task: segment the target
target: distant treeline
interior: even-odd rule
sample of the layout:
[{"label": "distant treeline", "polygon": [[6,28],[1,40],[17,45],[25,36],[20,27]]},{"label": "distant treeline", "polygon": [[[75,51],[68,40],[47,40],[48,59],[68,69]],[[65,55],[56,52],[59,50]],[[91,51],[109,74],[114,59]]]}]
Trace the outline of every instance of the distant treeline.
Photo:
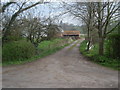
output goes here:
[{"label": "distant treeline", "polygon": [[61,23],[60,25],[63,30],[68,31],[76,30],[81,32],[81,34],[86,34],[87,32],[86,28],[85,30],[86,26],[85,25],[79,26],[80,25],[69,24],[65,23]]}]

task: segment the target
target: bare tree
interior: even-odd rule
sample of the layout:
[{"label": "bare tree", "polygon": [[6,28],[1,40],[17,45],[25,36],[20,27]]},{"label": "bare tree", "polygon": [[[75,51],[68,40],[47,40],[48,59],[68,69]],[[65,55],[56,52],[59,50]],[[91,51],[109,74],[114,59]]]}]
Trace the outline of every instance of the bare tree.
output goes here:
[{"label": "bare tree", "polygon": [[93,29],[95,25],[95,21],[96,23],[94,16],[94,3],[92,2],[76,2],[78,3],[70,4],[64,3],[64,5],[65,9],[69,10],[69,13],[73,15],[73,16],[81,19],[85,24],[87,28],[87,41],[88,39],[87,47],[87,51],[89,51],[90,46],[92,43],[91,44],[92,41],[91,32]]},{"label": "bare tree", "polygon": [[112,29],[108,30],[108,28],[111,23],[111,21],[115,21],[118,20],[119,15],[118,10],[120,7],[119,8],[119,3],[109,2],[99,2],[95,3],[96,8],[95,9],[95,15],[97,20],[97,24],[99,39],[99,54],[102,55],[104,54],[104,41],[107,35],[113,31],[114,29],[115,31],[115,29],[120,23],[120,21],[117,22],[117,23]]},{"label": "bare tree", "polygon": [[4,6],[3,4],[2,11],[4,13],[6,9],[7,8],[12,4],[17,4],[19,8],[11,17],[9,21],[6,23],[4,28],[3,29],[3,43],[6,39],[7,41],[7,36],[9,36],[11,29],[11,27],[13,23],[19,15],[21,13],[39,4],[42,4],[43,2],[43,0],[38,2],[37,2],[31,5],[25,7],[25,6],[27,2],[20,3],[22,4],[20,6],[19,3],[15,2],[7,2]]},{"label": "bare tree", "polygon": [[[65,4],[65,6],[67,5],[67,9],[71,11],[69,12],[74,15],[76,17],[80,17],[84,22],[86,24],[88,33],[87,34],[89,39],[88,41],[88,45],[87,50],[89,50],[89,46],[91,41],[91,33],[93,32],[90,32],[96,28],[98,30],[99,40],[99,54],[102,55],[104,54],[104,41],[108,34],[109,34],[116,29],[119,24],[120,26],[120,21],[118,21],[118,17],[120,16],[119,11],[118,11],[120,7],[119,4],[119,2],[87,2],[83,3],[79,2],[80,3],[74,4]],[[108,27],[112,24],[114,23],[112,22],[116,22],[116,25],[114,26],[110,29],[110,27],[108,30]]]},{"label": "bare tree", "polygon": [[59,32],[60,34],[61,30],[60,31],[59,26],[53,21],[57,19],[56,16],[52,18],[50,17],[49,16],[47,20],[46,31],[47,39],[52,39],[56,37]]}]

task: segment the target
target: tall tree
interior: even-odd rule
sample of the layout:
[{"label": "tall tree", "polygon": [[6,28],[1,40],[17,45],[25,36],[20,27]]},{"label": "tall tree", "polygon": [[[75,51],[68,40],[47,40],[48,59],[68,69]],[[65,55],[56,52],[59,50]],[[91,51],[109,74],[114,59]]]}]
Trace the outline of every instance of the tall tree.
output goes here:
[{"label": "tall tree", "polygon": [[25,6],[27,2],[25,1],[24,3],[23,1],[21,5],[18,4],[20,3],[14,2],[7,2],[7,3],[3,5],[2,9],[2,13],[4,13],[6,8],[8,8],[11,4],[15,4],[19,6],[19,9],[11,16],[10,20],[6,23],[4,28],[3,29],[3,42],[4,42],[9,38],[6,38],[10,35],[11,29],[11,27],[13,23],[19,15],[21,13],[39,4],[42,4],[43,2],[43,0],[40,1],[35,3],[31,5],[25,7]]},{"label": "tall tree", "polygon": [[[119,7],[120,9],[119,3],[111,2],[98,2],[96,3],[95,4],[96,8],[95,9],[96,12],[94,13],[96,17],[97,21],[97,25],[99,38],[99,54],[102,55],[104,54],[104,41],[108,34],[115,30],[115,29],[120,23],[120,21],[118,21],[118,18],[120,15],[118,12]],[[116,21],[117,19],[117,22],[115,26],[113,26],[113,28],[109,30],[108,29],[108,28],[111,23],[111,21]]]},{"label": "tall tree", "polygon": [[66,2],[64,7],[68,10],[69,10],[69,13],[73,15],[77,18],[83,19],[82,20],[85,24],[87,28],[87,37],[88,41],[87,46],[87,51],[89,51],[91,42],[92,42],[91,32],[93,29],[95,23],[94,14],[94,7],[93,2],[79,2],[72,4],[67,4]]}]

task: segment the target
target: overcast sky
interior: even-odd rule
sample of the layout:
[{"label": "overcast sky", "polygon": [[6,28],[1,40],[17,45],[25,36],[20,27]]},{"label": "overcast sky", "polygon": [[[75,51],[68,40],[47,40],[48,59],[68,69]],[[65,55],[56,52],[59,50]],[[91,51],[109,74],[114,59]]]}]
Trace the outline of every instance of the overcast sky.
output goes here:
[{"label": "overcast sky", "polygon": [[60,17],[57,18],[60,20],[58,21],[62,21],[64,23],[72,24],[77,25],[81,25],[81,21],[77,19],[73,18],[73,16],[72,15],[68,13],[61,15],[62,16],[59,16],[60,14],[64,13],[65,12],[67,11],[63,8],[61,8],[61,4],[58,2],[51,2],[53,3],[49,3],[37,6],[38,8],[36,10],[36,15],[38,11],[41,11],[41,15],[44,16],[49,17],[47,16],[55,17],[53,16],[58,16]]},{"label": "overcast sky", "polygon": [[[31,11],[31,13],[33,13],[33,15],[36,17],[40,17],[38,16],[43,17],[45,17],[43,16],[47,17],[51,16],[49,17],[59,16],[57,15],[61,14],[65,12],[65,9],[64,8],[60,8],[62,7],[60,3],[61,2],[50,2],[52,3],[41,4],[37,5],[36,8],[37,9],[32,8],[28,11],[32,10]],[[73,16],[71,16],[71,15],[67,13],[68,14],[65,14],[57,18],[58,21],[59,19],[59,23],[61,21],[64,23],[72,24],[77,25],[81,25],[82,24],[80,20],[73,18]],[[10,0],[2,0],[2,3],[4,1],[5,2]],[[33,9],[34,9],[34,11],[34,12],[32,12]],[[18,10],[14,10],[14,12],[16,11]],[[10,7],[13,8],[13,7],[14,6]]]},{"label": "overcast sky", "polygon": [[[44,4],[40,4],[35,7],[37,7],[33,13],[32,11],[32,9],[35,9],[33,8],[32,7],[29,11],[31,10],[31,13],[35,14],[33,15],[36,17],[40,17],[38,16],[42,17],[46,16],[45,17],[51,16],[49,17],[53,17],[65,12],[65,9],[64,8],[60,8],[61,6],[60,2],[61,3],[60,1],[62,0],[46,0],[48,1],[52,1],[50,3]],[[75,18],[73,18],[73,16],[69,14],[65,14],[58,18],[59,22],[62,21],[64,23],[72,24],[77,25],[82,25],[82,21]],[[17,1],[18,2],[23,1],[25,0],[2,0],[2,2],[13,1]],[[79,1],[81,1],[81,0],[63,0],[69,2],[70,3],[74,1],[74,2]],[[39,0],[29,0],[35,3],[35,1],[41,1]],[[82,3],[84,1],[90,1],[88,0],[82,0]]]}]

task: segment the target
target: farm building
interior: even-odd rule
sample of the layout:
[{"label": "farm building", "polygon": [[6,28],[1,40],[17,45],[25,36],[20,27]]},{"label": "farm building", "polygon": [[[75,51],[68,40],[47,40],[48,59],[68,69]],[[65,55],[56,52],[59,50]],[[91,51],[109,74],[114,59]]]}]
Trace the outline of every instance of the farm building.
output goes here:
[{"label": "farm building", "polygon": [[80,37],[80,31],[64,31],[62,34],[63,37],[70,37],[74,39],[79,39]]}]

